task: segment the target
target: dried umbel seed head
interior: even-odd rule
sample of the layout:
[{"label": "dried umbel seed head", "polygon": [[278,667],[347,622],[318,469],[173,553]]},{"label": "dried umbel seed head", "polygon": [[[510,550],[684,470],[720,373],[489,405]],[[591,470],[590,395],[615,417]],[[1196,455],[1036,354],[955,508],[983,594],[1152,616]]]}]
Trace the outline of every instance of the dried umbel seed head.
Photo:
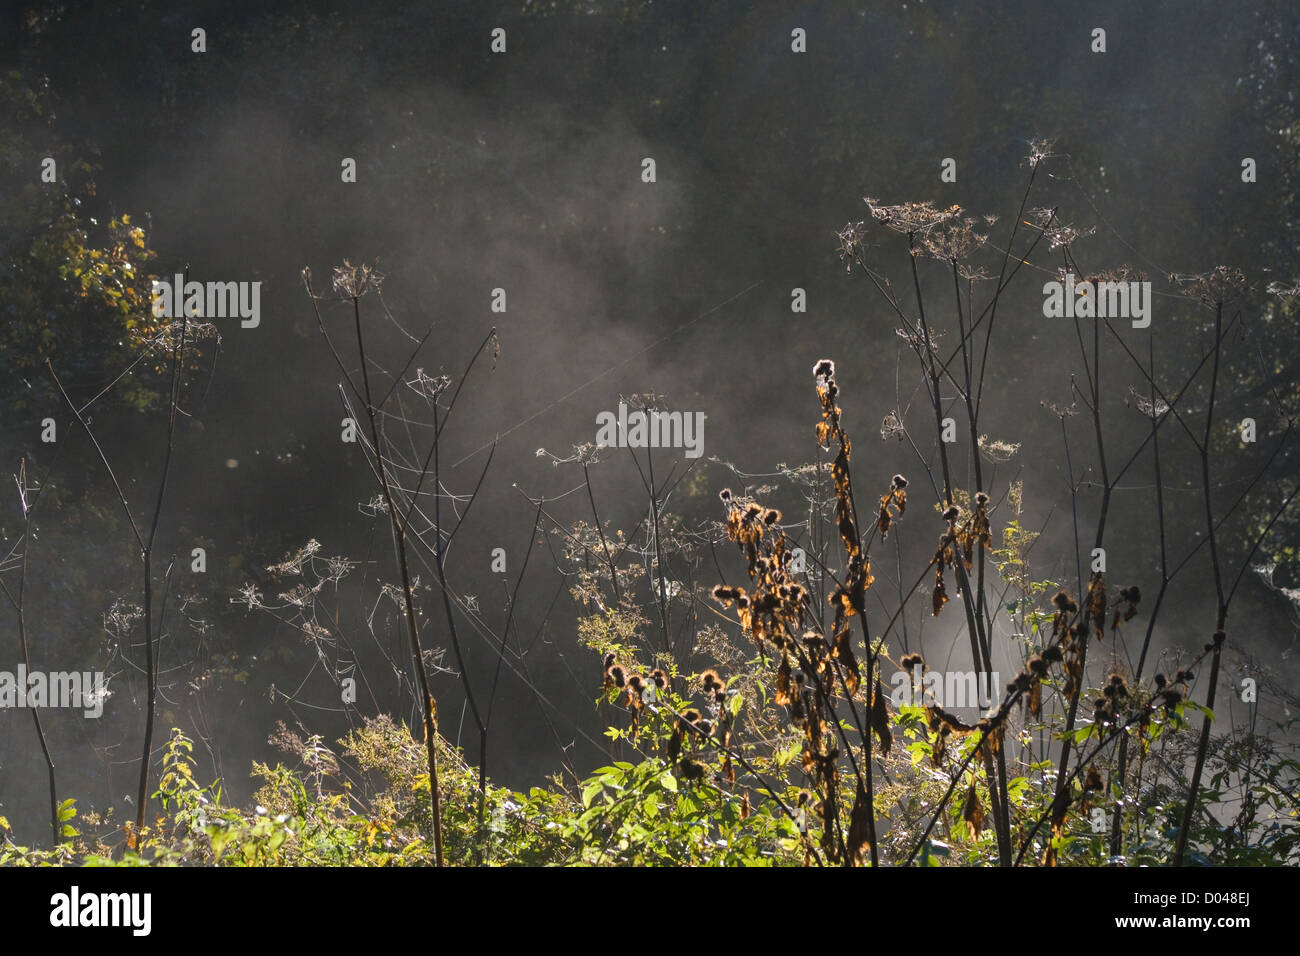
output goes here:
[{"label": "dried umbel seed head", "polygon": [[1014,686],[1016,690],[1023,692],[1028,690],[1031,682],[1030,675],[1022,672],[1015,677]]},{"label": "dried umbel seed head", "polygon": [[976,507],[983,507],[987,505],[990,499],[988,495],[982,491],[976,493],[974,500]]},{"label": "dried umbel seed head", "polygon": [[1141,596],[1140,588],[1136,585],[1120,589],[1120,596],[1121,600],[1128,601],[1132,603],[1140,602]]},{"label": "dried umbel seed head", "polygon": [[766,526],[770,526],[780,521],[782,517],[781,512],[776,509],[768,509],[763,516],[763,522]]},{"label": "dried umbel seed head", "polygon": [[1077,604],[1066,592],[1060,591],[1053,597],[1052,602],[1059,611],[1066,613],[1074,613],[1077,609]]},{"label": "dried umbel seed head", "polygon": [[668,674],[662,669],[656,669],[651,672],[650,677],[657,689],[663,690],[667,687],[669,680]]},{"label": "dried umbel seed head", "polygon": [[1035,655],[1028,660],[1027,665],[1030,672],[1033,676],[1041,678],[1048,672],[1049,667],[1047,661],[1041,656]]},{"label": "dried umbel seed head", "polygon": [[1061,649],[1058,645],[1051,645],[1044,650],[1043,655],[1043,659],[1049,663],[1059,663],[1063,658],[1063,653]]},{"label": "dried umbel seed head", "polygon": [[680,716],[682,721],[687,725],[693,726],[698,724],[702,717],[700,711],[692,708],[682,711]]},{"label": "dried umbel seed head", "polygon": [[924,668],[924,659],[920,653],[913,653],[904,656],[900,662],[903,667],[910,672],[917,666]]},{"label": "dried umbel seed head", "polygon": [[705,736],[711,736],[713,731],[713,725],[711,721],[707,719],[701,719],[696,725],[701,734]]},{"label": "dried umbel seed head", "polygon": [[609,668],[608,674],[616,687],[621,688],[627,685],[627,679],[625,669],[619,665],[615,664]]},{"label": "dried umbel seed head", "polygon": [[907,479],[901,474],[895,474],[892,479],[892,487],[899,490],[907,488],[908,483]]},{"label": "dried umbel seed head", "polygon": [[1157,688],[1162,690],[1166,685],[1167,681],[1163,673],[1158,673],[1154,676],[1153,680]]},{"label": "dried umbel seed head", "polygon": [[732,491],[728,488],[725,488],[719,492],[719,497],[723,502],[728,504],[732,501],[733,495]]},{"label": "dried umbel seed head", "polygon": [[813,373],[816,378],[833,378],[835,374],[835,366],[833,361],[829,359],[820,359],[814,366]]},{"label": "dried umbel seed head", "polygon": [[724,585],[717,585],[712,590],[712,595],[716,601],[723,602],[736,599],[738,596],[738,592],[736,588],[731,587]]},{"label": "dried umbel seed head", "polygon": [[635,674],[628,678],[627,683],[629,689],[640,694],[645,689],[647,681],[643,674]]},{"label": "dried umbel seed head", "polygon": [[615,664],[616,660],[615,654],[611,652],[605,655],[603,663],[604,668],[607,670]]},{"label": "dried umbel seed head", "polygon": [[759,505],[755,503],[751,503],[745,507],[744,516],[746,520],[756,520],[762,513],[764,509]]},{"label": "dried umbel seed head", "polygon": [[1125,683],[1123,676],[1118,673],[1112,673],[1109,677],[1109,683],[1111,686],[1118,687]]},{"label": "dried umbel seed head", "polygon": [[949,506],[942,514],[943,521],[954,522],[958,520],[960,516],[960,508],[955,504]]},{"label": "dried umbel seed head", "polygon": [[701,673],[699,680],[702,688],[705,692],[711,692],[724,685],[722,680],[716,671],[709,669]]}]

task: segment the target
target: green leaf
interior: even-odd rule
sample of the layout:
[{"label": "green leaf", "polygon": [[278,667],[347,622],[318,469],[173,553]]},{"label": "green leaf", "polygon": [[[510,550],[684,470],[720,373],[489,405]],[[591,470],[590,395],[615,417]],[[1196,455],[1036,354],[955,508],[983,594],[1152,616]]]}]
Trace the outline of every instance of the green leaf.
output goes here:
[{"label": "green leaf", "polygon": [[659,775],[658,780],[661,786],[666,790],[675,793],[678,791],[678,783],[671,771],[665,770]]}]

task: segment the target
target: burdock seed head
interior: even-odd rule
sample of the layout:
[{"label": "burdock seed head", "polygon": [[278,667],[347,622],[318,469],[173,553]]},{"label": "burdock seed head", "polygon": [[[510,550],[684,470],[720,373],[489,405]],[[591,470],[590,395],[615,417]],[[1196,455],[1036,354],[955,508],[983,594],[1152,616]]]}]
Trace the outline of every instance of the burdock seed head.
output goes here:
[{"label": "burdock seed head", "polygon": [[1077,603],[1064,591],[1060,591],[1053,597],[1052,601],[1058,610],[1065,613],[1074,613],[1077,609]]}]

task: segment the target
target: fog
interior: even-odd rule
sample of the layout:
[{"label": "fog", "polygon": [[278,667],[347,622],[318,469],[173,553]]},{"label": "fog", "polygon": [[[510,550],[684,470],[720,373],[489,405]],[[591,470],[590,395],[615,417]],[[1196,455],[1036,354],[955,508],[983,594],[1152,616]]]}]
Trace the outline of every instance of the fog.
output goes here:
[{"label": "fog", "polygon": [[[409,693],[384,656],[409,667],[398,605],[378,593],[396,580],[386,516],[366,512],[378,489],[358,445],[342,443],[341,375],[319,331],[300,273],[310,267],[325,323],[356,374],[351,305],[329,294],[329,274],[346,259],[383,273],[382,295],[360,300],[374,375],[385,390],[420,338],[433,330],[409,370],[458,377],[493,326],[501,349],[478,359],[441,441],[441,481],[449,494],[469,496],[491,451],[491,466],[447,557],[452,591],[480,607],[484,628],[460,614],[465,670],[483,706],[494,698],[489,765],[495,782],[524,789],[570,760],[581,770],[603,761],[599,657],[576,640],[577,606],[554,567],[555,533],[527,548],[539,498],[555,521],[592,520],[581,466],[564,460],[627,395],[658,393],[666,409],[706,415],[699,461],[667,448],[650,455],[660,487],[685,475],[664,504],[693,526],[721,517],[719,489],[778,485],[761,499],[802,521],[808,505],[777,472],[816,459],[814,362],[835,359],[862,502],[882,493],[895,472],[911,477],[914,504],[878,553],[876,616],[885,617],[933,552],[941,523],[912,443],[881,436],[881,420],[895,411],[933,462],[934,418],[889,303],[839,257],[838,230],[870,215],[863,196],[999,215],[981,262],[995,274],[1025,190],[1033,141],[1053,141],[1030,203],[1094,233],[1074,250],[1090,268],[1137,267],[1155,286],[1152,328],[1121,333],[1144,361],[1149,338],[1173,388],[1200,358],[1206,319],[1168,280],[1229,262],[1263,283],[1296,271],[1282,172],[1293,160],[1276,130],[1294,118],[1296,17],[1261,3],[1229,19],[1212,4],[852,4],[641,5],[591,1],[544,15],[533,3],[309,8],[253,16],[227,4],[125,4],[121,13],[70,13],[12,49],[13,64],[50,80],[61,138],[99,148],[95,215],[147,219],[158,276],[262,283],[258,328],[219,319],[188,377],[154,567],[205,546],[210,573],[176,577],[161,650],[160,746],[173,723],[201,738],[200,778],[222,777],[233,800],[250,795],[249,761],[275,759],[266,739],[279,719],[334,741],[354,723],[323,670],[354,658],[342,645],[320,658],[291,626],[230,602],[242,583],[258,580],[269,604],[279,586],[264,571],[312,540],[359,565],[323,602],[366,678],[358,707],[419,722]],[[1096,450],[1085,417],[1071,419],[1068,466],[1058,418],[1040,403],[1071,404],[1070,376],[1085,377],[1072,324],[1042,316],[1043,287],[1063,261],[1043,244],[1000,303],[980,430],[1022,448],[1009,463],[984,467],[1000,505],[1009,481],[1024,481],[1025,526],[1040,529],[1034,573],[1077,592],[1100,506]],[[143,704],[142,649],[116,650],[102,623],[116,596],[140,601],[136,552],[120,515],[106,506],[73,533],[50,511],[31,547],[33,666],[109,670],[113,694],[99,722],[57,712],[47,718],[62,789],[101,809],[134,792]],[[1144,457],[1116,488],[1106,543],[1113,582],[1157,587],[1151,467]],[[1297,677],[1295,609],[1249,572],[1231,613],[1230,636],[1283,687]],[[136,516],[150,517],[166,435],[165,414],[105,409],[93,418]],[[31,831],[44,812],[45,782],[28,714],[0,710],[0,808]],[[479,758],[431,564],[420,566],[425,645],[445,651],[433,676],[442,733]],[[1117,344],[1107,342],[1102,376],[1111,468],[1134,452],[1150,427],[1127,390],[1143,383]],[[1213,628],[1208,563],[1202,555],[1181,575],[1151,646],[1197,650]],[[605,448],[589,471],[602,522],[630,530],[648,507],[630,452]],[[960,612],[906,617],[906,643],[939,667],[970,666]],[[1199,478],[1169,436],[1170,547],[1180,558],[1199,533]],[[905,237],[875,229],[866,255],[910,310],[915,303]],[[956,342],[950,273],[932,260],[919,267],[946,353]],[[430,414],[404,386],[405,411],[387,423],[400,446],[427,450]],[[507,663],[493,696],[499,629],[527,554]],[[48,463],[30,422],[3,432],[5,461],[27,452]],[[1094,667],[1135,660],[1143,632],[1133,628],[1123,649],[1103,644]],[[93,463],[85,436],[56,404],[67,452]],[[17,659],[13,616],[0,620],[1,662]],[[79,634],[48,633],[40,611],[55,607]],[[715,552],[734,582],[743,567],[723,535]],[[1009,677],[1023,658],[1008,640],[995,661]],[[191,26],[207,28],[207,53],[189,52]],[[5,499],[6,551],[21,514]],[[1245,486],[1235,470],[1223,488],[1225,508]],[[1259,183],[1240,182],[1245,156],[1258,159]],[[1090,53],[1090,30],[1107,28],[1107,52]],[[492,27],[507,29],[507,52],[489,52]],[[792,29],[807,30],[807,53],[790,52]],[[1081,482],[1076,549],[1070,482]],[[340,181],[343,159],[356,159],[356,182]],[[495,548],[505,549],[507,573],[490,570]],[[791,312],[793,289],[804,289],[807,311]],[[956,159],[956,182],[940,180],[947,157]],[[976,491],[965,463],[953,482]]]}]

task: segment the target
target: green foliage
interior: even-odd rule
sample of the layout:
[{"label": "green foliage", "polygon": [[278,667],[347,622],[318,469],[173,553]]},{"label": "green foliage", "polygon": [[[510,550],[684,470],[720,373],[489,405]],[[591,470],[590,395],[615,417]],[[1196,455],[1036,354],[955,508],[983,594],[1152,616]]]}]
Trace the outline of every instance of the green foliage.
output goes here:
[{"label": "green foliage", "polygon": [[0,109],[6,120],[0,128],[0,167],[17,187],[0,194],[0,218],[7,223],[0,261],[0,299],[6,310],[0,332],[0,408],[9,414],[21,414],[38,399],[53,398],[44,366],[48,358],[67,381],[75,383],[92,376],[97,380],[127,372],[120,394],[130,406],[143,410],[159,403],[161,359],[143,362],[126,372],[162,328],[162,321],[152,315],[152,276],[146,267],[156,257],[145,229],[125,213],[102,222],[86,211],[96,196],[95,165],[85,158],[61,159],[79,152],[69,144],[56,142],[50,154],[60,159],[55,183],[39,182],[33,169],[19,167],[40,153],[32,141],[48,142],[54,118],[46,91],[31,89],[19,73],[0,77]]},{"label": "green foliage", "polygon": [[584,783],[582,793],[583,811],[568,822],[564,832],[576,839],[580,849],[574,862],[595,865],[679,866],[761,866],[798,863],[802,858],[800,835],[791,820],[768,801],[751,813],[747,794],[730,791],[709,781],[685,781],[662,759],[650,758],[636,764],[623,761],[601,768]]}]

